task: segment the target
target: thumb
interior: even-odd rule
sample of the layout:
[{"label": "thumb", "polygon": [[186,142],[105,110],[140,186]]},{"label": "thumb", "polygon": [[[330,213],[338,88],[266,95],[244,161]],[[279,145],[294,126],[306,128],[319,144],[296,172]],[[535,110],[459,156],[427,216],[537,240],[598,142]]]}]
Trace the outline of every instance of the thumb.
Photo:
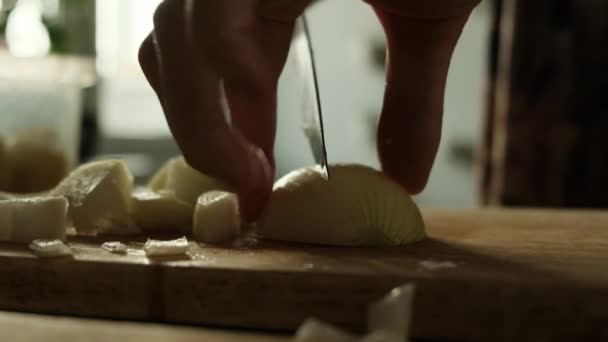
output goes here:
[{"label": "thumb", "polygon": [[426,185],[438,148],[441,134],[444,92],[450,60],[457,41],[468,18],[468,14],[442,19],[418,19],[384,11],[376,8],[375,11],[383,26],[388,43],[386,87],[383,106],[378,128],[378,139],[377,144],[380,162],[384,171],[414,194],[422,191]]}]

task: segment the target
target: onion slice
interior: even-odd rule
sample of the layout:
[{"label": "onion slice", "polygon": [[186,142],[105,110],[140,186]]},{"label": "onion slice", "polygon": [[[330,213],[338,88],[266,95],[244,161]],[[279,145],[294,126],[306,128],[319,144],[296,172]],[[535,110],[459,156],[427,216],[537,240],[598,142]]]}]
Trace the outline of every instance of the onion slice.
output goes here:
[{"label": "onion slice", "polygon": [[144,250],[147,256],[172,256],[184,254],[189,250],[189,245],[188,241],[186,237],[182,237],[174,240],[158,240],[148,239],[144,247]]},{"label": "onion slice", "polygon": [[101,249],[102,249],[110,253],[121,254],[126,254],[128,250],[127,246],[121,242],[117,241],[109,241],[111,242],[106,242],[101,245]]},{"label": "onion slice", "polygon": [[389,246],[406,245],[426,238],[424,223],[420,211],[405,189],[384,174],[365,165],[331,165],[331,180],[325,180],[319,167],[304,168],[289,173],[276,182],[268,205],[257,225],[257,233],[264,238],[287,241],[340,246]]},{"label": "onion slice", "polygon": [[39,257],[56,257],[69,256],[73,254],[72,249],[60,240],[34,240],[29,244],[29,248]]}]

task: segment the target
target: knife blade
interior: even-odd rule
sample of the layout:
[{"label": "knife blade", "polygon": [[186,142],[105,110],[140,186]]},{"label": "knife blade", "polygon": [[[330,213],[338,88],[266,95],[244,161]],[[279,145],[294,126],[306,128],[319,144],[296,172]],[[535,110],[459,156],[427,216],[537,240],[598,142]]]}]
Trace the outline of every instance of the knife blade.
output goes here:
[{"label": "knife blade", "polygon": [[295,25],[294,37],[292,44],[295,62],[296,63],[303,89],[301,119],[301,126],[309,142],[315,162],[321,167],[323,177],[328,181],[330,176],[329,172],[325,137],[317,72],[314,57],[314,52],[311,44],[310,33],[306,16],[304,14],[297,19]]}]

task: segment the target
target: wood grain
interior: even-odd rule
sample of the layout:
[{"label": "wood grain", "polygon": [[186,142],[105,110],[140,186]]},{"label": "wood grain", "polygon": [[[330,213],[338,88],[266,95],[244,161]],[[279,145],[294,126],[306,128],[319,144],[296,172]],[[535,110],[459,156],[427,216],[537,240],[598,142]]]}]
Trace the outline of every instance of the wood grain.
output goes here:
[{"label": "wood grain", "polygon": [[[39,260],[22,246],[0,244],[0,309],[121,319],[277,330],[292,330],[309,316],[315,316],[356,331],[365,330],[366,306],[392,288],[406,282],[414,282],[417,287],[414,312],[413,333],[418,337],[495,341],[531,340],[538,341],[608,339],[608,244],[608,213],[593,211],[486,210],[423,210],[430,236],[428,240],[403,248],[340,248],[241,241],[238,246],[212,246],[194,244],[188,256],[180,259],[149,260],[141,250],[141,241],[129,243],[133,250],[126,256],[110,254],[99,249],[100,241],[72,241],[75,259]],[[454,267],[434,269],[425,266],[428,261],[453,263]]]}]

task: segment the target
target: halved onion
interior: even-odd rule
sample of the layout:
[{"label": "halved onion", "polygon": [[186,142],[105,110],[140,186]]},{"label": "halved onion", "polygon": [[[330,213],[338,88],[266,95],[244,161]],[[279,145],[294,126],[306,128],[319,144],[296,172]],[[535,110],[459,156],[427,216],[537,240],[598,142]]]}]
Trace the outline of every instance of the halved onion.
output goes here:
[{"label": "halved onion", "polygon": [[330,167],[331,180],[324,180],[319,167],[309,167],[291,172],[276,182],[267,209],[258,223],[257,231],[262,237],[278,240],[342,246],[380,246],[403,245],[425,239],[425,229],[420,211],[405,189],[379,171],[360,165],[334,165]]}]

